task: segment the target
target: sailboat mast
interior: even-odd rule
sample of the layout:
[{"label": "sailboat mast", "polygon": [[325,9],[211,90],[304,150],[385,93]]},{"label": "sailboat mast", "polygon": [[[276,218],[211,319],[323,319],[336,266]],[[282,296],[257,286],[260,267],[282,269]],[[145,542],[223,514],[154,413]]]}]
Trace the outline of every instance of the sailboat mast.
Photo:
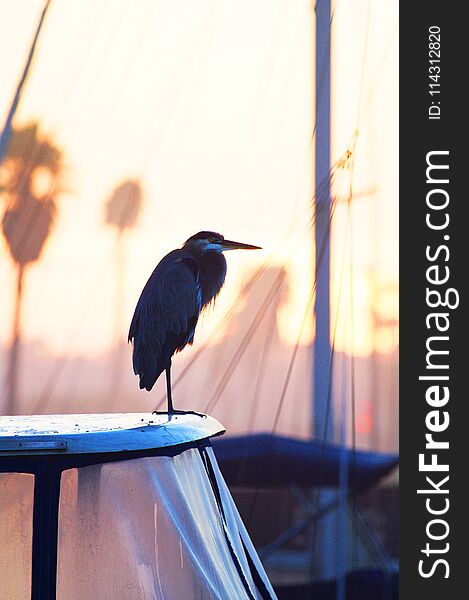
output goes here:
[{"label": "sailboat mast", "polygon": [[[316,103],[315,114],[316,123],[315,144],[315,188],[316,192],[315,253],[316,296],[315,301],[316,330],[314,344],[313,383],[313,433],[316,440],[323,440],[325,427],[333,423],[332,407],[327,411],[329,388],[331,350],[330,337],[330,163],[331,107],[331,69],[330,58],[331,34],[330,30],[331,20],[331,0],[317,0],[315,8],[316,18],[315,99]],[[326,432],[326,442],[329,436]]]}]

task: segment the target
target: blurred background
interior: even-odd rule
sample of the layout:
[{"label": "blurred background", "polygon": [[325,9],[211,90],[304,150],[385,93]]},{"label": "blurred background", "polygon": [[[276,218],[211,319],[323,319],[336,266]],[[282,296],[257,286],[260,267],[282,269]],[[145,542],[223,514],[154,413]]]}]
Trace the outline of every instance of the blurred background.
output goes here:
[{"label": "blurred background", "polygon": [[[131,365],[131,348],[126,342],[128,327],[142,287],[160,258],[200,229],[215,230],[232,239],[263,246],[262,253],[229,253],[227,282],[215,306],[200,320],[194,346],[174,358],[174,401],[179,408],[206,410],[223,423],[229,434],[273,432],[306,439],[312,436],[312,347],[315,329],[311,296],[314,292],[315,4],[305,0],[266,0],[216,1],[110,0],[71,2],[55,0],[48,6],[0,168],[0,316],[0,412],[10,414],[74,412],[151,411],[164,397],[165,383],[162,377],[151,393],[139,390]],[[334,438],[363,449],[398,452],[398,320],[397,5],[393,0],[334,0],[331,19],[332,103],[331,344],[334,350],[332,397]],[[0,116],[6,122],[45,3],[38,0],[0,0]]]}]

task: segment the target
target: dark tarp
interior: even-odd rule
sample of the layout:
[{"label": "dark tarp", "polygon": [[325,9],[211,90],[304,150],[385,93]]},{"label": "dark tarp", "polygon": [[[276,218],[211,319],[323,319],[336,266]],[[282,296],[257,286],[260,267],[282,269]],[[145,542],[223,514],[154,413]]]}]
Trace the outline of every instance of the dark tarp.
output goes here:
[{"label": "dark tarp", "polygon": [[308,441],[269,434],[255,434],[242,436],[217,438],[212,440],[212,445],[221,470],[228,485],[244,487],[282,487],[294,484],[301,486],[339,486],[340,465],[346,465],[348,475],[348,485],[355,490],[363,490],[372,486],[396,467],[399,460],[397,455],[360,451],[356,451],[314,441]]}]

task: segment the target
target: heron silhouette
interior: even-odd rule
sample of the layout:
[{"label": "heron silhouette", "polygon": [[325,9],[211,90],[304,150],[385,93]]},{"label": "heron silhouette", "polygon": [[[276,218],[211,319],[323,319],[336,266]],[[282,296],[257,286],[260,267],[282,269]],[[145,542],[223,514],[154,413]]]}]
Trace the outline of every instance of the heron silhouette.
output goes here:
[{"label": "heron silhouette", "polygon": [[139,387],[150,391],[163,370],[166,374],[168,414],[184,414],[191,411],[174,410],[171,388],[171,366],[174,353],[182,351],[187,344],[192,344],[198,319],[201,313],[216,297],[224,284],[227,266],[223,251],[238,249],[254,250],[260,247],[224,239],[221,234],[210,231],[201,231],[188,239],[180,249],[174,250],[165,256],[156,267],[147,282],[138,301],[129,330],[128,341],[133,343],[133,365],[134,373],[139,376]]}]

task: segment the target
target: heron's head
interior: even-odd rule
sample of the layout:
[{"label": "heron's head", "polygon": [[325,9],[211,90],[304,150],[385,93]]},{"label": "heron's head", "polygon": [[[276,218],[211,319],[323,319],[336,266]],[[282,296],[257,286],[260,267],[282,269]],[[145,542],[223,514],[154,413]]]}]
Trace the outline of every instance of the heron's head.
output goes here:
[{"label": "heron's head", "polygon": [[210,231],[202,231],[190,237],[184,244],[184,247],[197,254],[205,254],[208,252],[215,252],[220,253],[228,250],[241,249],[251,250],[260,249],[260,247],[252,245],[224,239],[224,236],[218,233]]}]

